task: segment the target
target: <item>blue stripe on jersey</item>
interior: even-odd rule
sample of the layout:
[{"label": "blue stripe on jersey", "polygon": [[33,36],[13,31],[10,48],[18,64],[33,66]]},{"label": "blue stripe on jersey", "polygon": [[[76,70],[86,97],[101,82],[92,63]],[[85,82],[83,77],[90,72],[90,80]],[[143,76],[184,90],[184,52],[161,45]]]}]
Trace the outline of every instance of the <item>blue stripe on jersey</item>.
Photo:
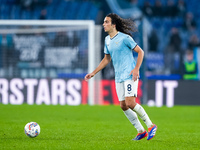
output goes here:
[{"label": "blue stripe on jersey", "polygon": [[132,37],[128,35],[121,32],[117,32],[119,33],[114,37],[111,39],[109,35],[105,38],[105,42],[104,53],[106,54],[110,54],[112,59],[113,64],[115,71],[115,82],[122,82],[127,80],[132,79],[132,74],[131,76],[129,75],[131,71],[131,70],[135,68],[136,63],[133,56],[132,50],[136,47],[137,43],[134,41]]}]

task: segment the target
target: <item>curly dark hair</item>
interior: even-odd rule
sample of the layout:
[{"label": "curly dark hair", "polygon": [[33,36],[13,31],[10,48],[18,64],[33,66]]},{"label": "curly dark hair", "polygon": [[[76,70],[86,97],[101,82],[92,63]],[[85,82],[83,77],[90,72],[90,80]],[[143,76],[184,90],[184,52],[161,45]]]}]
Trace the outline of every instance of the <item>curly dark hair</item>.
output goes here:
[{"label": "curly dark hair", "polygon": [[109,14],[105,17],[110,17],[113,25],[114,23],[116,26],[116,30],[129,35],[132,36],[132,32],[136,32],[137,30],[135,23],[130,19],[124,19],[119,16],[118,15],[114,13],[111,13]]}]

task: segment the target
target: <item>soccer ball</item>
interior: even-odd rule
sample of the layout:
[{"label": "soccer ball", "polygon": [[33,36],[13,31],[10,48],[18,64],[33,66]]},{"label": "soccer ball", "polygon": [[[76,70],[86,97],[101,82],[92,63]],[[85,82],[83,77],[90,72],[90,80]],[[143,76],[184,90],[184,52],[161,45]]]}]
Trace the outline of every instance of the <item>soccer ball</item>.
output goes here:
[{"label": "soccer ball", "polygon": [[26,124],[24,128],[24,131],[27,136],[32,138],[37,137],[40,133],[40,128],[39,124],[38,124],[35,122],[30,122]]}]

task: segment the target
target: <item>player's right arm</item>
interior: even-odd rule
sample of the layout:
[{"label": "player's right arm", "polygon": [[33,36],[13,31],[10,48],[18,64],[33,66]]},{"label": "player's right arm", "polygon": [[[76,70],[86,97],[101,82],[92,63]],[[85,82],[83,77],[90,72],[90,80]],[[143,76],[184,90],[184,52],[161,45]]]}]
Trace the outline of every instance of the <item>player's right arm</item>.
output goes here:
[{"label": "player's right arm", "polygon": [[104,58],[102,60],[96,69],[91,73],[90,73],[85,76],[85,80],[87,81],[100,71],[109,64],[111,60],[111,56],[109,54],[105,54]]}]

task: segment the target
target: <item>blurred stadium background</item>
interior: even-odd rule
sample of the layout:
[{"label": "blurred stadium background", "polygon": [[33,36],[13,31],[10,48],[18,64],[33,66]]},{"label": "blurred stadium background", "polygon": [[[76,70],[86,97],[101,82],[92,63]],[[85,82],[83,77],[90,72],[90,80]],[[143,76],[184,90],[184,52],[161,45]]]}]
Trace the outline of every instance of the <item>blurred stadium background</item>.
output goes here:
[{"label": "blurred stadium background", "polygon": [[[197,0],[99,0],[0,0],[0,98],[0,103],[5,104],[21,104],[26,103],[31,105],[35,103],[39,105],[41,104],[66,105],[94,104],[107,105],[112,104],[119,105],[115,90],[113,65],[111,63],[88,84],[83,79],[84,75],[96,67],[103,56],[104,40],[106,34],[102,29],[103,20],[106,14],[113,12],[124,18],[130,18],[136,22],[138,26],[138,32],[134,33],[133,37],[138,44],[142,47],[145,52],[145,56],[141,71],[141,80],[139,84],[138,95],[137,99],[138,103],[161,107],[162,106],[172,107],[175,105],[200,105],[200,96],[198,90],[200,86],[200,75],[198,70],[200,70],[200,19],[200,7]],[[91,25],[85,24],[88,20],[92,21]],[[134,56],[137,60],[137,55],[133,53]],[[78,24],[73,24],[79,20]]]}]

